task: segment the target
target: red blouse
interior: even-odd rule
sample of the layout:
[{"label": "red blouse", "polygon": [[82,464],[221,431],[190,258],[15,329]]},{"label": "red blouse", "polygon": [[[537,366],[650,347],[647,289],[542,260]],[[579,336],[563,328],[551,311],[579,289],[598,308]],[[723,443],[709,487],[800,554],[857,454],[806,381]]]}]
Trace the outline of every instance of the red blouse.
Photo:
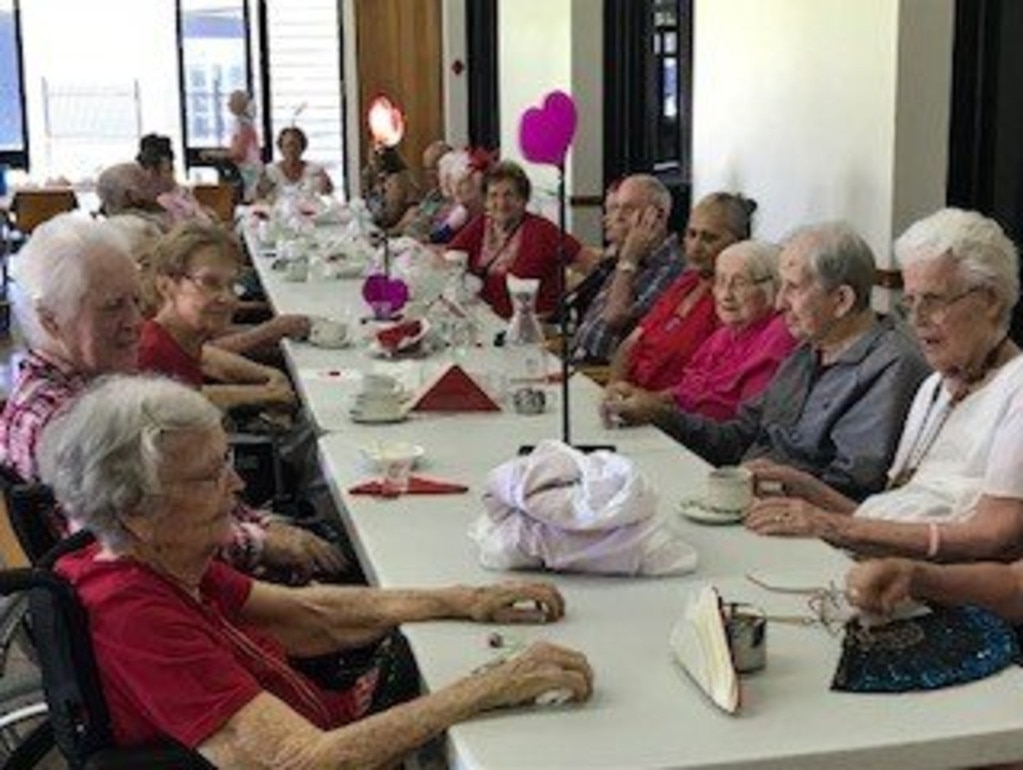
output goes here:
[{"label": "red blouse", "polygon": [[173,378],[184,384],[194,388],[201,388],[204,381],[200,360],[193,357],[180,346],[167,330],[154,320],[150,319],[145,321],[142,327],[139,349],[139,371],[159,373]]},{"label": "red blouse", "polygon": [[[548,219],[526,212],[517,231],[510,239],[506,248],[515,253],[498,253],[489,265],[481,262],[488,221],[486,214],[479,215],[463,228],[448,245],[447,249],[467,251],[469,255],[469,271],[481,277],[484,283],[481,296],[497,314],[504,318],[510,318],[512,310],[505,281],[508,274],[523,278],[540,278],[540,287],[537,300],[537,310],[540,315],[552,313],[558,307],[558,254],[559,228]],[[574,261],[582,246],[575,238],[566,233],[564,239],[566,262]]]},{"label": "red blouse", "polygon": [[627,374],[628,381],[649,390],[660,391],[674,386],[682,378],[685,367],[696,350],[719,326],[712,291],[705,291],[684,317],[677,315],[677,307],[699,285],[700,277],[694,270],[687,270],[669,287],[638,325],[639,337],[631,352]]}]

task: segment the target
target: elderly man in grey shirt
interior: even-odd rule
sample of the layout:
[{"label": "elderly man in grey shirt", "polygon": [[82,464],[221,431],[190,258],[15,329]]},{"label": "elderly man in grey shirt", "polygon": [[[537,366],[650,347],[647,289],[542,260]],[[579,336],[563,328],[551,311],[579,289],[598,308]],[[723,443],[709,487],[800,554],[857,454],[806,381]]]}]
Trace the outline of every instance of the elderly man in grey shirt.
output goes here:
[{"label": "elderly man in grey shirt", "polygon": [[[609,194],[609,204],[605,216],[605,227],[611,247],[617,250],[615,268],[607,277],[580,323],[574,342],[573,359],[606,364],[622,339],[650,309],[658,297],[674,280],[684,267],[684,260],[677,237],[667,230],[672,203],[671,195],[663,183],[652,175],[638,174],[625,178],[615,192]],[[616,243],[612,232],[623,232],[620,243]]]},{"label": "elderly man in grey shirt", "polygon": [[731,464],[761,456],[806,470],[857,501],[882,488],[909,405],[928,368],[917,347],[904,328],[889,319],[879,320],[869,306],[876,262],[868,245],[847,224],[825,223],[802,228],[789,237],[780,258],[781,288],[777,299],[790,331],[804,343],[790,356],[762,395],[742,407],[734,420],[722,422],[683,412],[623,384],[609,395],[608,410],[630,422],[652,422],[713,464]]}]

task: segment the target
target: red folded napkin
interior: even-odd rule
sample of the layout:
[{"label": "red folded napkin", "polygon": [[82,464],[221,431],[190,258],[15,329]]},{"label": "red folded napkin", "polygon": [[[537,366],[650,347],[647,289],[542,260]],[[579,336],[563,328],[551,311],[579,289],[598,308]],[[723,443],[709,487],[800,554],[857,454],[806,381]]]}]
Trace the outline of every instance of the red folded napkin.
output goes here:
[{"label": "red folded napkin", "polygon": [[438,374],[411,406],[412,411],[455,412],[478,411],[501,411],[501,407],[490,397],[482,387],[457,364],[453,364]]},{"label": "red folded napkin", "polygon": [[[461,484],[413,475],[409,478],[409,489],[403,494],[449,494],[464,493],[468,491],[468,487]],[[381,480],[372,480],[355,485],[348,490],[350,494],[360,494],[380,496],[399,496],[384,490]]]},{"label": "red folded napkin", "polygon": [[377,339],[381,347],[392,352],[396,351],[406,339],[416,338],[422,331],[422,324],[420,320],[402,321],[401,322],[380,330],[376,334]]}]

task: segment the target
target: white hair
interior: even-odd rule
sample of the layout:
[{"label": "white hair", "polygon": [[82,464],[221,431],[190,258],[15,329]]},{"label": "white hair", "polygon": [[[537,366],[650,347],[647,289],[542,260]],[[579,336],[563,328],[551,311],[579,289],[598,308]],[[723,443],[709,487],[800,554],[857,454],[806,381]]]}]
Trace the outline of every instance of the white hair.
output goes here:
[{"label": "white hair", "polygon": [[633,174],[622,180],[622,184],[629,182],[639,186],[649,203],[656,208],[667,218],[672,212],[672,200],[671,193],[663,182],[655,176],[648,174]]},{"label": "white hair", "polygon": [[726,253],[738,254],[745,264],[751,278],[761,286],[770,305],[773,306],[780,284],[780,278],[778,266],[781,247],[774,243],[755,239],[748,239],[731,244],[722,251],[720,256]]},{"label": "white hair", "polygon": [[[111,253],[120,254],[130,263],[131,259],[128,241],[121,232],[111,225],[74,213],[65,213],[57,216],[36,228],[13,262],[14,289],[13,294],[15,316],[30,347],[45,348],[51,337],[42,326],[40,315],[45,311],[64,321],[74,318],[79,312],[90,286],[90,273],[96,261]],[[127,266],[135,270],[133,262]]]},{"label": "white hair", "polygon": [[466,150],[453,150],[442,155],[437,164],[438,176],[440,189],[446,196],[453,197],[458,182],[471,173],[470,156]]},{"label": "white hair", "polygon": [[1018,251],[997,222],[976,212],[953,208],[945,208],[911,225],[896,241],[894,247],[896,260],[901,267],[949,258],[954,262],[961,276],[973,287],[981,287],[990,291],[1002,305],[1001,323],[1007,329],[1020,291]]},{"label": "white hair", "polygon": [[160,492],[159,471],[164,461],[163,435],[174,432],[209,430],[219,425],[222,417],[218,409],[197,391],[165,377],[113,375],[98,379],[61,415],[43,432],[39,453],[41,478],[52,487],[57,501],[74,522],[89,530],[104,544],[115,549],[122,547],[128,535],[121,523],[121,517],[145,515],[152,511],[151,498]]}]

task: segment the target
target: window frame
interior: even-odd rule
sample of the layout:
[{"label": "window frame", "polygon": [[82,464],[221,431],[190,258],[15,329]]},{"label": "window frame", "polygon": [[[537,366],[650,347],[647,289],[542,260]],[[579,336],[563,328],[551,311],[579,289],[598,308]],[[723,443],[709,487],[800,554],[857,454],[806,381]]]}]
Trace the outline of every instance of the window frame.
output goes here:
[{"label": "window frame", "polygon": [[[184,149],[184,165],[186,170],[195,167],[211,167],[215,164],[202,156],[206,150],[220,149],[216,146],[200,146],[190,144],[188,128],[188,102],[185,79],[186,75],[184,50],[183,21],[183,0],[175,0],[178,83],[178,89],[180,97],[180,118],[182,145]],[[259,63],[253,62],[252,25],[252,0],[235,0],[241,5],[244,30],[245,62],[245,82],[248,93],[253,94],[255,81],[254,64],[258,65],[260,98],[262,106],[260,110],[260,120],[263,136],[268,136],[269,122],[267,71],[268,64],[265,60],[265,48],[261,46]],[[255,0],[258,23],[257,31],[263,41],[266,35],[266,0]]]},{"label": "window frame", "polygon": [[0,149],[0,163],[8,167],[27,171],[29,166],[30,151],[27,100],[25,84],[25,73],[23,35],[21,17],[20,0],[12,0],[12,4],[14,28],[14,44],[17,58],[19,97],[19,105],[21,120],[21,150],[6,150]]}]

